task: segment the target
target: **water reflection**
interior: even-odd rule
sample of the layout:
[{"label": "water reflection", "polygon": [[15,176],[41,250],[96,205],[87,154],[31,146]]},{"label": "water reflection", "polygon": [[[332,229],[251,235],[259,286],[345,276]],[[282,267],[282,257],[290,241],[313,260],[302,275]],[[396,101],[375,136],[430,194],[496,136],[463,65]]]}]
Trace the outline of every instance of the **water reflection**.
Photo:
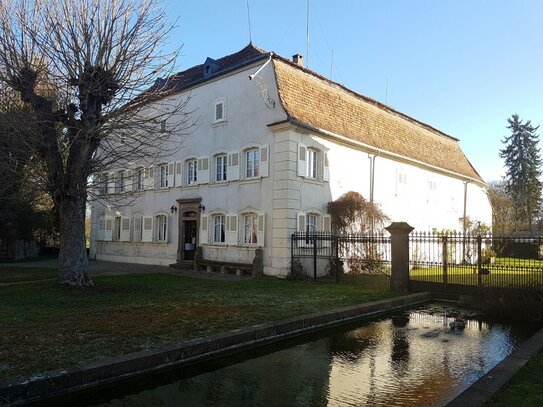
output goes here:
[{"label": "water reflection", "polygon": [[451,331],[447,325],[453,318],[442,305],[433,305],[422,309],[406,312],[327,337],[318,339],[226,367],[110,401],[102,406],[346,406],[432,406],[442,404],[480,377],[512,351],[520,341],[525,340],[531,332],[522,332],[509,325],[491,324],[468,318],[465,331]]}]

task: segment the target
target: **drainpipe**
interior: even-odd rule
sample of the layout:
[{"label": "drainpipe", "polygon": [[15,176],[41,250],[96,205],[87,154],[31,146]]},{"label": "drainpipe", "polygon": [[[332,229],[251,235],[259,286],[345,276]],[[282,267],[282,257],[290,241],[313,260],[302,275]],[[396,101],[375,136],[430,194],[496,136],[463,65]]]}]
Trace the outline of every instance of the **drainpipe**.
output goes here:
[{"label": "drainpipe", "polygon": [[[375,174],[375,163],[376,155],[374,154],[368,154],[368,158],[370,159],[370,187],[369,196],[370,204],[373,205],[374,203],[374,196]],[[370,221],[370,233],[373,234],[374,230],[374,221],[373,217]]]},{"label": "drainpipe", "polygon": [[468,189],[467,189],[469,182],[464,180],[463,185],[464,183],[464,190],[463,211],[463,235],[462,256],[462,260],[464,263],[465,259],[466,247],[466,242],[467,220],[467,193]]}]

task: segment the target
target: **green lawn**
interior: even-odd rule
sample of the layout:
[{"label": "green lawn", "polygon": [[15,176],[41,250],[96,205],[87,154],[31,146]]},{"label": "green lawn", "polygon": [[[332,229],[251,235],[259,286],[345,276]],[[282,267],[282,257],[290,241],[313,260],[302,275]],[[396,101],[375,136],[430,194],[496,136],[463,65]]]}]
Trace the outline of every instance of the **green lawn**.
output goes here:
[{"label": "green lawn", "polygon": [[50,268],[42,268],[20,267],[0,267],[0,284],[4,283],[8,283],[30,281],[42,280],[47,279],[53,279],[57,277],[58,273],[56,269]]},{"label": "green lawn", "polygon": [[[344,281],[337,285],[330,282],[300,282],[271,279],[228,281],[205,280],[165,274],[139,274],[116,276],[97,276],[93,278],[96,286],[89,290],[61,287],[53,280],[0,288],[0,381],[23,377],[85,361],[158,347],[168,343],[200,337],[254,324],[391,297],[397,294],[381,289],[368,289],[358,283]],[[9,269],[2,269],[7,274]]]},{"label": "green lawn", "polygon": [[[530,259],[502,258],[497,258],[494,264],[490,265],[482,265],[483,268],[487,268],[490,274],[481,276],[483,285],[495,287],[523,287],[530,288],[543,286],[543,261]],[[449,265],[447,269],[447,281],[451,284],[478,285],[477,265]],[[434,282],[443,282],[443,270],[441,265],[429,264],[410,270],[410,278],[414,280]]]},{"label": "green lawn", "polygon": [[543,353],[540,353],[533,358],[493,397],[491,401],[485,404],[485,407],[509,407],[513,406],[532,407],[539,407],[543,405],[543,374]]}]

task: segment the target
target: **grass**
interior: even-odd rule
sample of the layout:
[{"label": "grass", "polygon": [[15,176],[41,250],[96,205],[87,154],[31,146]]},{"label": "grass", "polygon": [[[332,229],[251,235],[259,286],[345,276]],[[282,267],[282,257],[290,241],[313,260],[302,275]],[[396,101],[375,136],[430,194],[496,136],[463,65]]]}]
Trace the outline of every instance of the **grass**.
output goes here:
[{"label": "grass", "polygon": [[[488,269],[490,274],[481,276],[483,285],[495,287],[518,287],[526,288],[539,287],[543,286],[543,261],[531,259],[503,258],[497,258],[494,264],[488,265],[482,265],[482,267]],[[477,265],[449,265],[447,271],[448,283],[453,284],[474,285],[478,285]],[[443,282],[443,270],[441,265],[434,264],[424,265],[421,267],[410,270],[410,278],[414,280],[433,282]]]},{"label": "grass", "polygon": [[42,280],[47,279],[53,279],[57,277],[58,273],[56,269],[50,268],[42,268],[20,267],[0,267],[0,284],[7,283],[21,282],[30,281]]},{"label": "grass", "polygon": [[540,353],[534,357],[484,406],[487,407],[508,407],[512,406],[535,407],[543,406],[543,375],[540,373],[543,372],[543,353]]},{"label": "grass", "polygon": [[[166,344],[209,335],[245,326],[282,319],[298,315],[392,297],[394,293],[381,289],[368,289],[352,282],[333,283],[284,281],[273,279],[230,281],[205,280],[165,274],[138,274],[94,277],[95,287],[91,289],[78,289],[63,287],[52,281],[45,281],[28,284],[0,287],[0,381],[32,376],[48,370],[65,367],[80,362],[158,347]],[[9,274],[9,268],[1,271]]]}]

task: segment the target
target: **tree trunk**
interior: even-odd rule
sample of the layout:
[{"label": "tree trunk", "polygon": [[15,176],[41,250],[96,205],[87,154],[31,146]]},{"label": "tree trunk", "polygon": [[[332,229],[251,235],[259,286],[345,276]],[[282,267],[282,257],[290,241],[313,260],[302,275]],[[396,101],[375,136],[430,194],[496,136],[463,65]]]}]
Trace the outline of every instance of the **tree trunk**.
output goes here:
[{"label": "tree trunk", "polygon": [[77,198],[65,199],[60,206],[60,234],[61,238],[59,260],[59,280],[61,284],[83,287],[91,287],[93,283],[88,272],[88,261],[86,248],[85,225],[86,197],[79,197]]}]

